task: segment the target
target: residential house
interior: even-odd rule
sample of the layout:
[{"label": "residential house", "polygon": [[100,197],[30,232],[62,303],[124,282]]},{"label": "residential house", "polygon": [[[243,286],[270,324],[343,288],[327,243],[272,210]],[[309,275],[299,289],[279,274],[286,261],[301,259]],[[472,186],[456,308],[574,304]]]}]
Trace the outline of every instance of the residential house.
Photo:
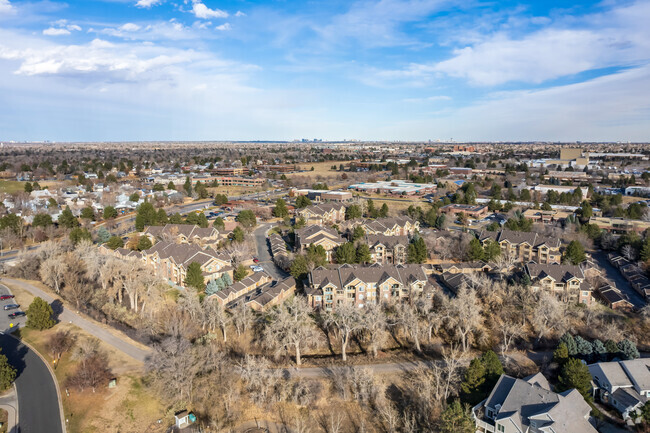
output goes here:
[{"label": "residential house", "polygon": [[206,280],[220,277],[227,272],[232,276],[231,258],[226,253],[218,253],[210,248],[203,249],[199,246],[195,244],[179,243],[164,241],[159,241],[151,248],[142,252],[142,258],[144,263],[152,267],[155,273],[164,278],[171,283],[183,287],[187,269],[192,262],[196,262],[200,265]]},{"label": "residential house", "polygon": [[544,264],[528,263],[525,267],[528,276],[530,277],[532,290],[544,290],[555,294],[566,302],[576,302],[590,305],[592,301],[592,290],[586,281],[582,270],[579,266],[563,264]]},{"label": "residential house", "polygon": [[536,233],[528,232],[521,232],[504,229],[498,232],[484,231],[479,235],[479,239],[485,247],[489,241],[497,242],[500,246],[502,254],[514,257],[519,261],[524,263],[533,262],[543,264],[556,263],[560,263],[561,259],[560,247],[561,239],[554,239]]},{"label": "residential house", "polygon": [[208,243],[217,241],[219,237],[219,231],[212,227],[202,228],[196,225],[188,224],[167,224],[164,226],[149,226],[145,228],[143,235],[147,236],[154,242],[157,240],[175,240],[182,243],[191,243],[195,242],[202,243]]},{"label": "residential house", "polygon": [[617,268],[635,290],[646,300],[650,300],[650,280],[639,266],[631,262],[619,254],[613,253],[609,253],[608,256],[610,263]]},{"label": "residential house", "polygon": [[473,408],[472,412],[476,425],[476,431],[482,433],[598,433],[590,422],[591,408],[577,390],[573,389],[560,393],[554,393],[543,374],[539,373],[522,379],[502,375],[486,400]]},{"label": "residential house", "polygon": [[420,227],[419,221],[415,221],[407,216],[401,216],[397,217],[392,217],[378,218],[373,220],[369,219],[358,219],[347,221],[341,225],[341,228],[349,233],[353,231],[355,227],[360,226],[364,229],[365,234],[370,235],[399,236],[412,236]]},{"label": "residential house", "polygon": [[373,304],[379,302],[394,299],[407,299],[414,295],[420,294],[431,288],[426,275],[421,265],[381,265],[377,263],[369,266],[349,265],[350,264],[332,266],[327,268],[321,267],[314,269],[309,275],[309,284],[306,291],[309,303],[313,308],[331,311],[338,305],[347,304],[354,305],[360,308],[369,303]]},{"label": "residential house", "polygon": [[619,289],[611,285],[606,285],[595,290],[596,297],[604,304],[613,310],[632,311],[634,307],[626,295],[622,293]]},{"label": "residential house", "polygon": [[436,266],[440,272],[444,273],[457,274],[463,273],[482,272],[489,272],[493,269],[490,265],[485,262],[481,261],[475,261],[472,262],[444,263]]},{"label": "residential house", "polygon": [[593,379],[593,390],[595,399],[615,408],[621,415],[624,420],[635,418],[633,413],[650,400],[650,359],[637,359],[633,360],[595,363],[588,366]]},{"label": "residential house", "polygon": [[346,206],[340,203],[324,203],[306,207],[298,210],[298,218],[302,217],[305,221],[307,225],[311,224],[324,225],[330,225],[345,221],[345,216]]},{"label": "residential house", "polygon": [[326,253],[328,262],[331,261],[333,257],[333,253],[336,248],[346,242],[335,229],[330,228],[317,225],[311,225],[295,231],[295,247],[296,251],[303,252],[311,245],[323,247]]},{"label": "residential house", "polygon": [[407,260],[409,240],[407,236],[387,236],[383,234],[367,234],[364,239],[365,242],[369,247],[373,263],[390,264],[398,265],[399,264],[405,264]]},{"label": "residential house", "polygon": [[278,258],[280,256],[287,256],[288,254],[287,248],[284,239],[280,235],[276,233],[269,234],[269,242],[272,255],[274,259]]}]

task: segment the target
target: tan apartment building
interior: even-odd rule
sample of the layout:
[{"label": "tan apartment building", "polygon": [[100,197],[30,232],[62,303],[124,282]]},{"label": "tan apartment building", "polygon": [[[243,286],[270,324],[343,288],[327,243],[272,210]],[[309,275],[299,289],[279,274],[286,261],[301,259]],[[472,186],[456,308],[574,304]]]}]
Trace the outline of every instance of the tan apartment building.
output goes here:
[{"label": "tan apartment building", "polygon": [[310,245],[322,246],[326,252],[328,261],[332,261],[334,250],[347,241],[341,237],[337,231],[331,228],[317,225],[311,225],[295,231],[295,247],[296,251],[301,252],[305,251]]},{"label": "tan apartment building", "polygon": [[329,225],[336,224],[345,221],[346,206],[339,203],[324,203],[306,207],[303,209],[299,209],[297,212],[299,218],[301,217],[305,220],[306,224]]},{"label": "tan apartment building", "polygon": [[543,290],[556,295],[565,302],[571,302],[580,303],[588,305],[592,304],[592,289],[586,281],[583,272],[579,266],[562,264],[542,264],[528,263],[525,268],[528,276],[530,277],[532,290]]},{"label": "tan apartment building", "polygon": [[408,236],[388,236],[381,234],[370,234],[365,236],[364,241],[369,247],[373,264],[374,263],[399,265],[407,263],[407,256],[409,241]]},{"label": "tan apartment building", "polygon": [[499,232],[484,231],[479,235],[479,239],[485,247],[490,242],[497,242],[501,249],[501,253],[510,257],[515,257],[517,261],[527,263],[532,261],[541,264],[560,263],[561,259],[560,246],[560,240],[551,238],[530,232],[521,232],[504,229]]}]

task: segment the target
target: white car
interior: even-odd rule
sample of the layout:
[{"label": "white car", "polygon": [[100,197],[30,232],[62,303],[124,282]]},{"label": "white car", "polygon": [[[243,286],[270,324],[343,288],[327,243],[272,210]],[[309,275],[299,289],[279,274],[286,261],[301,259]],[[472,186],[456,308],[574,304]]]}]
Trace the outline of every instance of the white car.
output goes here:
[{"label": "white car", "polygon": [[265,270],[260,266],[256,266],[252,267],[252,269],[254,272],[261,272]]}]

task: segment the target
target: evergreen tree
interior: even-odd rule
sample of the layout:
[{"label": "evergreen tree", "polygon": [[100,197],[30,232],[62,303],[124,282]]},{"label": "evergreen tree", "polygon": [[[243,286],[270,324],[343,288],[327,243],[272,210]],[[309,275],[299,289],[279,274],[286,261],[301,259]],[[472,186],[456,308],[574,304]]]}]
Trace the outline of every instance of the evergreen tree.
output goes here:
[{"label": "evergreen tree", "polygon": [[374,205],[374,201],[372,199],[368,199],[367,202],[367,212],[366,216],[370,218],[377,218],[379,214],[377,210]]},{"label": "evergreen tree", "polygon": [[298,196],[296,199],[296,207],[300,209],[303,208],[310,206],[312,203],[310,199],[306,196]]},{"label": "evergreen tree", "polygon": [[441,415],[440,422],[440,433],[475,433],[476,428],[470,412],[470,407],[467,405],[462,405],[459,400],[455,400],[450,404],[448,405]]},{"label": "evergreen tree", "polygon": [[81,218],[93,221],[95,220],[95,212],[93,208],[91,207],[86,207],[82,209],[81,214]]},{"label": "evergreen tree", "polygon": [[582,245],[579,241],[573,240],[568,245],[563,257],[563,261],[574,265],[578,265],[587,259]]},{"label": "evergreen tree", "polygon": [[501,249],[498,243],[494,241],[490,240],[488,240],[484,248],[484,259],[488,261],[490,261],[496,259],[501,253]]},{"label": "evergreen tree", "polygon": [[278,198],[276,201],[275,206],[273,210],[273,216],[280,218],[284,218],[288,216],[288,209],[286,203],[282,198]]},{"label": "evergreen tree", "polygon": [[581,356],[586,358],[587,357],[591,355],[593,351],[593,345],[581,337],[577,335],[574,339],[576,344],[577,353]]},{"label": "evergreen tree", "polygon": [[105,220],[113,218],[116,218],[118,214],[116,209],[112,206],[107,206],[104,208],[103,215],[103,219]]},{"label": "evergreen tree", "polygon": [[351,205],[347,207],[345,214],[345,219],[348,220],[359,218],[361,218],[362,214],[361,209],[358,205]]},{"label": "evergreen tree", "polygon": [[384,218],[388,216],[389,209],[387,204],[385,203],[383,203],[379,211],[379,217],[380,217]]},{"label": "evergreen tree", "polygon": [[230,237],[231,241],[239,243],[243,242],[245,238],[245,234],[241,227],[237,226],[230,235]]},{"label": "evergreen tree", "polygon": [[43,213],[37,213],[39,214],[35,215],[32,223],[32,227],[43,227],[45,228],[52,225],[53,223],[52,218],[49,214]]},{"label": "evergreen tree", "polygon": [[123,239],[117,236],[111,236],[107,242],[106,241],[106,246],[109,248],[114,250],[118,248],[122,248],[124,247],[124,243]]},{"label": "evergreen tree", "polygon": [[253,211],[249,210],[242,210],[237,216],[235,220],[241,224],[245,228],[251,228],[257,226],[257,220]]},{"label": "evergreen tree", "polygon": [[604,344],[598,339],[597,339],[592,342],[592,351],[595,356],[597,360],[604,361],[606,358],[607,350]]},{"label": "evergreen tree", "polygon": [[158,226],[159,225],[164,225],[168,223],[168,216],[164,209],[160,208],[157,212],[156,221]]},{"label": "evergreen tree", "polygon": [[560,392],[575,388],[582,394],[585,399],[590,399],[591,397],[590,393],[591,383],[591,375],[586,365],[581,360],[573,358],[570,358],[563,366],[560,374],[558,378],[558,390]]},{"label": "evergreen tree", "polygon": [[566,345],[569,357],[570,356],[574,356],[578,353],[577,348],[577,346],[574,337],[568,332],[566,332],[560,339],[560,343],[564,343]]},{"label": "evergreen tree", "polygon": [[225,228],[225,223],[222,217],[216,217],[213,223],[213,227],[218,230],[224,230]]},{"label": "evergreen tree", "polygon": [[347,264],[352,264],[356,262],[356,250],[353,243],[348,242],[343,244],[336,249],[336,257],[337,263],[342,264],[349,263]]},{"label": "evergreen tree", "polygon": [[470,261],[474,261],[483,260],[484,256],[484,252],[483,247],[480,241],[476,238],[472,238],[470,242],[469,247],[467,254],[467,259]]},{"label": "evergreen tree", "polygon": [[607,353],[613,356],[618,354],[619,353],[619,349],[617,344],[613,340],[609,339],[605,341],[605,346]]},{"label": "evergreen tree", "polygon": [[468,368],[466,369],[461,387],[461,397],[463,401],[473,406],[479,403],[484,398],[483,393],[484,386],[486,379],[486,369],[484,364],[478,356],[477,358],[472,359]]},{"label": "evergreen tree", "polygon": [[142,251],[147,250],[153,246],[151,241],[148,236],[141,236],[138,242],[137,247],[138,251]]},{"label": "evergreen tree", "polygon": [[617,344],[618,348],[623,358],[627,360],[631,360],[638,359],[640,355],[637,348],[635,343],[627,339],[624,339]]},{"label": "evergreen tree", "polygon": [[170,190],[176,190],[175,184],[171,181],[170,181],[167,186],[167,189]]},{"label": "evergreen tree", "polygon": [[204,278],[202,274],[202,270],[200,264],[196,262],[191,262],[187,269],[186,276],[184,281],[186,286],[192,287],[198,290],[204,290],[205,286]]},{"label": "evergreen tree", "polygon": [[357,247],[356,256],[356,262],[359,263],[364,264],[368,263],[372,260],[370,250],[367,244],[361,244]]},{"label": "evergreen tree", "polygon": [[76,227],[70,231],[69,237],[74,246],[75,245],[76,245],[83,240],[92,240],[92,236],[91,234],[87,229],[79,227]]},{"label": "evergreen tree", "polygon": [[179,212],[175,213],[169,217],[169,223],[172,224],[183,224],[184,222],[182,217]]},{"label": "evergreen tree", "polygon": [[17,371],[9,362],[6,356],[0,353],[0,391],[6,391],[11,385],[14,381],[17,375]]},{"label": "evergreen tree", "polygon": [[59,216],[57,221],[60,226],[71,229],[80,226],[79,222],[70,209],[68,205]]},{"label": "evergreen tree", "polygon": [[221,280],[219,279],[214,279],[209,281],[206,287],[206,288],[205,292],[207,296],[215,294],[219,291],[223,289],[223,288],[219,286],[218,280]]},{"label": "evergreen tree", "polygon": [[643,243],[640,254],[641,261],[648,262],[650,261],[650,236],[648,236]]},{"label": "evergreen tree", "polygon": [[306,278],[309,271],[309,265],[308,261],[305,256],[301,255],[297,255],[293,261],[290,267],[289,272],[297,281],[301,281]]},{"label": "evergreen tree", "polygon": [[105,243],[109,240],[111,236],[107,229],[103,226],[102,226],[98,229],[97,233],[98,239],[100,243]]},{"label": "evergreen tree", "polygon": [[248,269],[244,266],[240,264],[235,270],[234,273],[234,279],[235,281],[239,281],[246,277],[248,274]]},{"label": "evergreen tree", "polygon": [[565,363],[569,358],[569,355],[567,346],[564,342],[560,342],[556,349],[555,350],[553,356],[554,361],[561,365]]},{"label": "evergreen tree", "polygon": [[233,281],[229,274],[225,273],[221,276],[221,281],[223,282],[224,286],[225,289],[233,284]]},{"label": "evergreen tree", "polygon": [[157,219],[158,215],[152,203],[144,202],[138,206],[137,213],[135,221],[135,226],[136,230],[142,232],[146,226],[153,226],[157,224]]},{"label": "evergreen tree", "polygon": [[48,329],[54,326],[55,322],[53,318],[53,309],[46,301],[39,297],[35,297],[26,312],[27,318],[26,326],[34,329],[41,330]]},{"label": "evergreen tree", "polygon": [[312,263],[314,267],[324,266],[327,261],[327,253],[322,245],[310,245],[307,249],[306,253],[306,257],[308,262]]},{"label": "evergreen tree", "polygon": [[188,197],[191,197],[193,191],[191,178],[188,176],[187,176],[183,187]]},{"label": "evergreen tree", "polygon": [[365,231],[362,226],[356,226],[353,231],[352,237],[352,241],[355,241],[361,239],[365,236]]}]

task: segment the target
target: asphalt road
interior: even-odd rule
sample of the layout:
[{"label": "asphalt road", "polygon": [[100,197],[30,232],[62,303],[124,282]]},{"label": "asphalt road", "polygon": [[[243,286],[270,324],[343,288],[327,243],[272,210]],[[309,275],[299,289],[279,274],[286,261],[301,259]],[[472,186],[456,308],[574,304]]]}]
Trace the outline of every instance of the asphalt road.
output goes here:
[{"label": "asphalt road", "polygon": [[6,335],[0,335],[0,343],[3,353],[17,370],[17,377],[15,383],[17,390],[18,398],[19,428],[21,433],[62,433],[61,417],[56,386],[48,368],[36,353],[13,337]]},{"label": "asphalt road", "polygon": [[[18,311],[23,311],[29,306],[22,305],[17,309],[6,311],[4,309],[4,305],[15,304],[15,300],[13,299],[6,300],[0,301],[0,332],[9,332],[11,328],[9,324],[13,324],[14,326],[23,327],[26,321],[26,317],[25,316],[14,319],[9,319],[8,314]],[[0,284],[0,295],[11,294],[10,290],[4,285]]]},{"label": "asphalt road", "polygon": [[270,249],[270,245],[266,236],[266,232],[271,228],[268,224],[262,224],[253,232],[257,248],[257,257],[259,261],[258,265],[262,266],[269,275],[276,280],[281,280],[290,276],[285,271],[277,267],[272,259]]},{"label": "asphalt road", "polygon": [[601,251],[592,254],[592,257],[597,264],[604,269],[606,277],[614,282],[617,288],[628,297],[629,301],[633,304],[635,308],[642,309],[646,304],[646,303],[642,296],[634,289],[621,273],[621,272],[612,265],[607,258],[606,253]]}]

